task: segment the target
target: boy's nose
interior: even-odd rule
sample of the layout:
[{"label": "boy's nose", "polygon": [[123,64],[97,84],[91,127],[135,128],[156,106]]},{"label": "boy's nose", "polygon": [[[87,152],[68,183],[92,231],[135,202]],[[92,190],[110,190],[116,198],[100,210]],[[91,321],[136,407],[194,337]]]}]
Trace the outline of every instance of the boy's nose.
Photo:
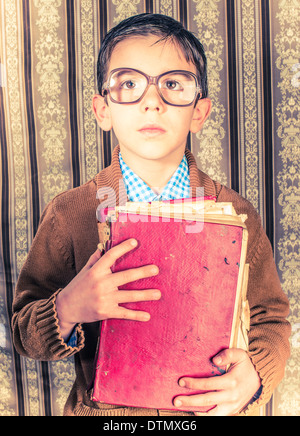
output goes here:
[{"label": "boy's nose", "polygon": [[160,112],[164,109],[163,108],[164,103],[159,94],[157,88],[154,84],[151,84],[147,90],[147,91],[141,102],[142,108],[143,111],[154,110],[156,110]]}]

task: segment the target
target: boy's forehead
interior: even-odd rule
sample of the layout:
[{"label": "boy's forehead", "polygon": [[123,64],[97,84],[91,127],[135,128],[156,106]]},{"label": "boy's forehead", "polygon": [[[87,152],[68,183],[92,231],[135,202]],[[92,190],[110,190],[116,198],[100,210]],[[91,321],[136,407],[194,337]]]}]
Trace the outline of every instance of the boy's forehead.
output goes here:
[{"label": "boy's forehead", "polygon": [[109,72],[114,69],[123,67],[139,69],[140,70],[151,75],[157,75],[167,71],[179,69],[187,70],[196,73],[196,67],[192,63],[187,61],[181,47],[176,41],[170,40],[162,41],[160,36],[151,35],[149,36],[131,36],[121,40],[114,48],[111,55],[109,67]]}]

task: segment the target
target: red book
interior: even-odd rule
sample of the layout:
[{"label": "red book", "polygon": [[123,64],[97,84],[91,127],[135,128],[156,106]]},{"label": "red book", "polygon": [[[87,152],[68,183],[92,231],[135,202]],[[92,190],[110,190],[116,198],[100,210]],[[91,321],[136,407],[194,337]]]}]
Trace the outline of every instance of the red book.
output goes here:
[{"label": "red book", "polygon": [[[130,283],[119,289],[127,290],[156,288],[162,291],[162,299],[157,301],[134,303],[123,305],[131,309],[147,311],[151,314],[151,321],[144,323],[134,321],[111,319],[102,322],[99,348],[95,364],[95,375],[92,398],[95,401],[119,405],[170,410],[174,409],[173,398],[181,394],[187,394],[187,390],[178,386],[178,381],[182,376],[207,377],[223,374],[226,368],[215,367],[210,359],[223,349],[236,346],[237,335],[243,296],[242,290],[247,239],[247,231],[243,222],[236,214],[228,215],[219,212],[220,206],[216,203],[217,213],[212,204],[210,213],[204,212],[198,222],[194,214],[191,220],[178,218],[179,214],[172,210],[168,217],[156,209],[149,214],[127,212],[120,208],[111,216],[109,246],[114,246],[127,239],[134,238],[138,240],[138,247],[118,260],[113,267],[114,272],[150,264],[159,265],[159,275]],[[199,231],[195,231],[197,225],[201,224]],[[189,394],[197,393],[189,390]]]}]

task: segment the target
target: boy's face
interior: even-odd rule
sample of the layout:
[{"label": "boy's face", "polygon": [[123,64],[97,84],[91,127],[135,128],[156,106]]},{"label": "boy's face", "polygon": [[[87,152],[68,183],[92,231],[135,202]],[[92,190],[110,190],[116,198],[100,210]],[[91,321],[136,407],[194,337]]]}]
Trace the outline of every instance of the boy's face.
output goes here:
[{"label": "boy's face", "polygon": [[[144,96],[139,102],[132,104],[119,104],[111,101],[108,95],[106,104],[102,96],[94,96],[93,107],[96,118],[101,128],[108,131],[113,128],[120,145],[123,158],[129,166],[132,160],[158,160],[162,162],[181,160],[186,146],[186,141],[189,131],[196,132],[200,130],[210,111],[211,103],[209,99],[199,100],[195,109],[193,105],[185,107],[171,106],[162,100],[155,86],[151,85]],[[196,74],[196,68],[192,63],[188,63],[178,47],[170,42],[154,43],[159,39],[153,35],[148,37],[134,37],[128,38],[118,44],[113,51],[109,65],[108,74],[113,70],[119,68],[132,68],[143,72],[150,76],[156,76],[172,70],[185,70]]]}]

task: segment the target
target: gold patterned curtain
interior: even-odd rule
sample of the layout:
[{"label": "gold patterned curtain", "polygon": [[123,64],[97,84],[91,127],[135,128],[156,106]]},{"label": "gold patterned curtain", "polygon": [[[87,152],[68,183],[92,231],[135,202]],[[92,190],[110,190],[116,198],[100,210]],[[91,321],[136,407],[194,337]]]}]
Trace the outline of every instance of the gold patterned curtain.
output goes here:
[{"label": "gold patterned curtain", "polygon": [[152,12],[170,15],[184,23],[204,44],[209,62],[209,88],[214,110],[202,133],[189,137],[188,145],[196,157],[200,168],[214,178],[234,188],[250,200],[260,213],[272,244],[283,288],[291,302],[290,321],[292,325],[291,354],[284,380],[276,391],[271,402],[262,413],[269,415],[286,416],[300,414],[300,320],[299,197],[300,126],[299,117],[300,68],[300,0],[23,0],[0,0],[0,166],[1,170],[0,203],[0,415],[60,415],[74,378],[73,361],[39,362],[20,357],[13,348],[10,327],[12,299],[17,278],[34,236],[42,210],[53,197],[63,191],[85,182],[110,163],[111,153],[116,143],[115,135],[103,133],[98,129],[91,110],[91,99],[96,89],[96,61],[101,41],[106,31],[126,17],[143,12]]}]

